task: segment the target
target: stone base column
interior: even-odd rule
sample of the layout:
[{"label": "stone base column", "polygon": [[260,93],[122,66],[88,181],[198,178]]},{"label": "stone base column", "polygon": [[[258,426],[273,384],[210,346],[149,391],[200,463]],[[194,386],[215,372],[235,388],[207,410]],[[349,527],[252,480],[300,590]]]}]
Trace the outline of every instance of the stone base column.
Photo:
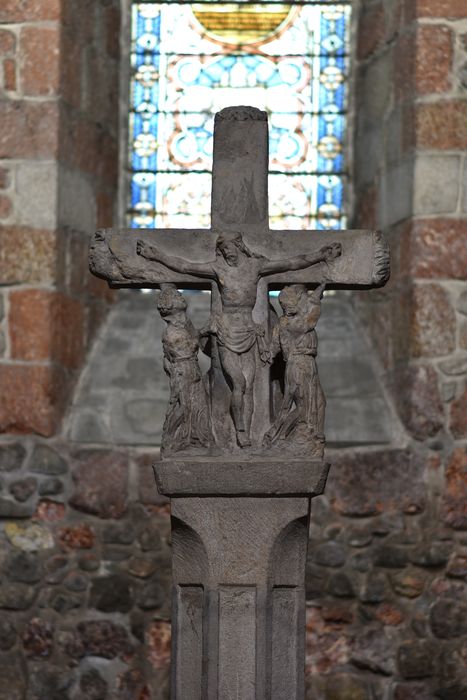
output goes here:
[{"label": "stone base column", "polygon": [[323,462],[294,460],[212,461],[191,459],[162,461],[154,465],[159,492],[171,497],[173,565],[173,613],[172,700],[304,700],[305,616],[305,570],[311,498],[323,492],[329,466]]}]

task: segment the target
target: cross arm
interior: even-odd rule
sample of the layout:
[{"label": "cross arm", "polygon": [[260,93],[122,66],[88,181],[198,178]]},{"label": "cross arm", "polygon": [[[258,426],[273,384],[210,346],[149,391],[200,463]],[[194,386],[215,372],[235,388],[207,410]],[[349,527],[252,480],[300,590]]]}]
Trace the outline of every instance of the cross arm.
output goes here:
[{"label": "cross arm", "polygon": [[[90,269],[92,273],[108,281],[111,287],[154,287],[166,283],[173,283],[183,286],[206,287],[207,279],[213,276],[211,265],[202,261],[213,257],[212,234],[206,230],[171,229],[165,230],[119,229],[101,229],[93,235],[90,245]],[[141,256],[142,248],[148,249],[148,257]],[[176,254],[181,251],[185,254],[183,258]]]},{"label": "cross arm", "polygon": [[341,245],[338,243],[331,243],[333,244],[323,246],[315,252],[307,255],[301,255],[286,259],[280,260],[268,260],[261,269],[260,275],[270,275],[276,273],[300,270],[321,262],[326,262],[339,256],[341,252]]},{"label": "cross arm", "polygon": [[[268,256],[273,262],[275,258],[286,261],[288,250],[295,255],[290,255],[290,259],[293,264],[297,250],[310,261],[307,267],[301,265],[300,269],[289,267],[289,271],[270,274],[267,279],[269,284],[279,286],[296,283],[307,284],[319,284],[325,281],[328,288],[370,288],[383,286],[389,278],[390,268],[389,247],[380,231],[348,230],[346,231],[271,231],[261,236],[263,247],[268,250]],[[322,250],[337,245],[342,253],[337,257],[330,256],[322,262],[319,261]]]},{"label": "cross arm", "polygon": [[144,240],[138,239],[136,246],[136,251],[138,255],[148,260],[160,263],[174,271],[179,273],[204,277],[212,279],[216,276],[212,264],[215,261],[199,262],[190,261],[175,255],[168,255],[162,250],[145,242]]}]

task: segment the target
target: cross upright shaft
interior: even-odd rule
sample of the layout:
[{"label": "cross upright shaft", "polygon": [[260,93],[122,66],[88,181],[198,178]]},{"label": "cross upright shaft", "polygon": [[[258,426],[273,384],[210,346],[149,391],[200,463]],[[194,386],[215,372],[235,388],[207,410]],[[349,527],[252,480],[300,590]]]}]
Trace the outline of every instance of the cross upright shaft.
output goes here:
[{"label": "cross upright shaft", "polygon": [[[300,284],[316,286],[325,280],[329,285],[346,288],[383,286],[389,275],[389,252],[379,233],[370,231],[273,231],[269,230],[267,187],[268,141],[266,113],[249,107],[233,107],[216,114],[215,126],[211,230],[106,230],[97,232],[91,244],[91,270],[115,287],[155,287],[169,283],[182,287],[212,288],[212,314],[215,337],[212,354],[211,409],[218,444],[225,449],[219,454],[173,454],[154,465],[159,491],[171,497],[173,568],[173,622],[172,700],[304,700],[305,567],[311,499],[324,491],[329,465],[306,454],[299,458],[260,450],[261,440],[269,423],[269,366],[260,362],[260,341],[254,337],[259,328],[264,329],[266,348],[269,341],[268,285]],[[255,450],[249,451],[239,438],[243,427],[235,423],[238,444],[232,441],[232,432],[224,428],[236,405],[225,400],[227,386],[222,376],[230,361],[223,346],[241,359],[249,353],[255,364],[251,436]],[[312,344],[308,349],[308,390],[316,380]],[[229,235],[237,234],[238,253],[227,242]]]}]

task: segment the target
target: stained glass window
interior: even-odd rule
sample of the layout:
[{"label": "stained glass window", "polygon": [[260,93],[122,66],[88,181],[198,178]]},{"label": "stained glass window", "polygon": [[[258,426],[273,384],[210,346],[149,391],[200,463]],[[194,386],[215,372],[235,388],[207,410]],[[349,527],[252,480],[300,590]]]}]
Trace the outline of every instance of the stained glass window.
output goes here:
[{"label": "stained glass window", "polygon": [[138,228],[208,228],[210,224],[210,201],[214,113],[226,106],[245,103],[269,112],[270,144],[269,204],[271,228],[337,229],[345,226],[345,202],[346,174],[345,148],[349,46],[350,4],[346,2],[255,3],[247,2],[226,3],[205,1],[201,2],[134,3],[132,9],[132,73],[130,126],[129,130],[131,191],[128,225]]}]

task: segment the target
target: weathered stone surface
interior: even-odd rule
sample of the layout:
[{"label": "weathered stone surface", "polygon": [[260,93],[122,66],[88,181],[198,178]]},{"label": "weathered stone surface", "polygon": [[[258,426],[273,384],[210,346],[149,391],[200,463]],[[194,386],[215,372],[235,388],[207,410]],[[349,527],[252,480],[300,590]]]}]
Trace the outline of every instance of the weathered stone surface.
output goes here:
[{"label": "weathered stone surface", "polygon": [[350,598],[355,596],[353,585],[351,581],[347,575],[343,572],[339,572],[331,576],[327,587],[330,594],[339,598]]},{"label": "weathered stone surface", "polygon": [[42,564],[37,554],[22,551],[18,552],[13,551],[7,558],[5,568],[5,572],[10,580],[26,583],[36,583],[42,578]]},{"label": "weathered stone surface", "polygon": [[428,219],[419,219],[414,222],[411,232],[410,247],[410,254],[411,272],[415,278],[444,278],[463,279],[464,275],[463,270],[467,262],[465,242],[465,228],[463,220],[436,217]]},{"label": "weathered stone surface", "polygon": [[73,571],[67,574],[63,582],[66,588],[71,591],[76,592],[82,592],[86,590],[89,584],[89,579],[77,571]]},{"label": "weathered stone surface", "polygon": [[47,499],[42,499],[38,502],[34,517],[35,519],[46,522],[56,522],[64,518],[66,509],[64,504]]},{"label": "weathered stone surface", "polygon": [[14,584],[4,584],[0,589],[0,608],[8,610],[27,610],[32,604],[34,600],[36,592],[34,587],[19,583]]},{"label": "weathered stone surface", "polygon": [[326,623],[347,624],[354,622],[355,616],[349,605],[345,603],[325,603],[321,609],[321,614],[322,618]]},{"label": "weathered stone surface", "polygon": [[[127,671],[120,674],[117,680],[118,696],[118,700],[132,700],[132,698],[138,698],[138,700],[150,700],[150,691],[147,683],[145,683],[145,671],[139,668],[131,668]],[[166,680],[162,676],[159,672],[157,675],[157,685],[162,696],[166,696],[168,691]]]},{"label": "weathered stone surface", "polygon": [[126,522],[123,524],[112,523],[105,526],[102,531],[102,539],[104,543],[117,544],[131,544],[134,540],[136,536],[136,532],[135,529],[131,523]]},{"label": "weathered stone surface", "polygon": [[390,578],[392,586],[396,594],[409,598],[415,598],[421,595],[425,586],[425,581],[422,575],[415,570],[405,570],[392,574]]},{"label": "weathered stone surface", "polygon": [[453,556],[449,563],[446,571],[447,575],[453,578],[467,578],[467,553],[463,554],[457,554]]},{"label": "weathered stone surface", "polygon": [[162,503],[167,502],[167,497],[159,494],[154,477],[153,465],[157,460],[159,456],[158,454],[141,455],[136,461],[138,472],[138,477],[139,499],[142,503],[156,505]]},{"label": "weathered stone surface", "polygon": [[442,516],[445,523],[455,529],[463,530],[467,529],[467,456],[466,452],[463,448],[459,448],[451,454],[446,472],[446,485],[442,503]]},{"label": "weathered stone surface", "polygon": [[[23,283],[50,283],[54,281],[56,274],[55,267],[55,257],[57,250],[57,233],[51,230],[39,229],[26,226],[4,225],[0,232],[0,246],[2,250],[2,256],[0,260],[0,275],[3,282],[12,284]],[[22,251],[22,256],[16,255],[19,247]]]},{"label": "weathered stone surface", "polygon": [[0,649],[2,652],[7,651],[14,645],[16,640],[17,634],[14,624],[3,616],[3,618],[0,622]]},{"label": "weathered stone surface", "polygon": [[84,571],[90,572],[95,571],[99,569],[100,561],[98,557],[94,554],[82,554],[78,559],[78,566]]},{"label": "weathered stone surface", "polygon": [[0,665],[0,700],[24,700],[27,685],[26,676],[26,668],[24,663],[19,654],[10,653],[1,656]]},{"label": "weathered stone surface", "polygon": [[405,683],[400,683],[395,686],[394,695],[394,700],[432,700],[433,697],[431,688],[425,685],[418,683],[411,684]]},{"label": "weathered stone surface", "polygon": [[134,576],[141,578],[146,578],[150,576],[155,571],[157,564],[154,559],[139,557],[132,557],[128,564],[128,572]]},{"label": "weathered stone surface", "polygon": [[398,626],[404,621],[405,617],[401,610],[394,606],[388,603],[384,603],[379,606],[375,612],[375,618],[381,622],[385,625],[392,626]]},{"label": "weathered stone surface", "polygon": [[74,658],[79,658],[83,656],[97,656],[107,659],[111,659],[131,654],[132,648],[128,638],[128,634],[123,626],[115,624],[106,620],[89,620],[78,624],[76,628],[76,635],[68,641],[66,648],[67,652]]},{"label": "weathered stone surface", "polygon": [[155,466],[156,477],[159,493],[172,496],[193,495],[242,495],[246,496],[255,494],[268,495],[305,495],[316,496],[323,492],[329,469],[329,464],[318,460],[306,460],[287,457],[280,461],[274,458],[264,458],[252,460],[245,460],[228,457],[217,461],[201,459],[159,461]]},{"label": "weathered stone surface", "polygon": [[327,587],[329,579],[329,572],[321,567],[317,566],[312,566],[310,563],[311,559],[307,562],[306,571],[305,586],[306,600],[314,600],[323,597]]},{"label": "weathered stone surface", "polygon": [[373,553],[369,550],[365,550],[356,553],[351,556],[349,563],[351,568],[359,572],[366,572],[370,570],[373,564]]},{"label": "weathered stone surface", "polygon": [[396,380],[396,398],[403,421],[414,438],[418,440],[424,440],[437,434],[444,427],[444,410],[439,391],[437,372],[429,365],[412,365],[399,371]]},{"label": "weathered stone surface", "polygon": [[368,575],[362,587],[359,598],[362,602],[369,603],[379,603],[385,600],[388,594],[388,587],[387,578],[384,574],[373,571],[368,574]]},{"label": "weathered stone surface", "polygon": [[374,562],[376,566],[388,568],[396,568],[396,569],[404,567],[408,561],[408,553],[405,548],[388,544],[384,544],[376,549],[374,555]]},{"label": "weathered stone surface", "polygon": [[440,391],[441,398],[445,403],[449,403],[454,399],[456,395],[457,387],[455,382],[448,382],[441,384]]},{"label": "weathered stone surface", "polygon": [[68,557],[61,555],[55,555],[48,558],[44,565],[46,575],[45,582],[52,584],[60,583],[64,578],[69,569],[70,563]]},{"label": "weathered stone surface", "polygon": [[460,313],[467,315],[467,291],[464,291],[459,295],[456,306],[456,310]]},{"label": "weathered stone surface", "polygon": [[58,495],[62,493],[64,489],[63,482],[59,478],[55,477],[51,477],[46,479],[39,484],[39,495],[43,496]]},{"label": "weathered stone surface", "polygon": [[366,679],[347,673],[338,673],[327,677],[325,683],[325,696],[326,700],[370,700],[373,694],[370,685]]},{"label": "weathered stone surface", "polygon": [[467,438],[467,385],[459,398],[452,402],[450,413],[450,428],[454,438],[459,439]]},{"label": "weathered stone surface", "polygon": [[12,482],[9,487],[9,490],[16,500],[22,503],[26,501],[35,493],[37,486],[37,480],[33,477],[26,477],[26,478]]},{"label": "weathered stone surface", "polygon": [[27,658],[44,658],[52,655],[53,645],[53,635],[54,631],[51,622],[40,618],[34,618],[28,622],[24,631],[22,639]]},{"label": "weathered stone surface", "polygon": [[18,503],[7,498],[0,497],[0,517],[5,518],[26,518],[31,517],[34,511],[34,503]]},{"label": "weathered stone surface", "polygon": [[3,400],[0,404],[0,428],[3,432],[26,433],[36,433],[47,437],[53,435],[62,414],[64,399],[66,395],[68,376],[58,364],[9,363],[0,365],[0,382],[3,388]]},{"label": "weathered stone surface", "polygon": [[69,692],[73,684],[73,674],[64,670],[63,668],[50,665],[44,668],[42,664],[38,662],[37,666],[31,666],[28,676],[28,700],[69,700],[70,697]]},{"label": "weathered stone surface", "polygon": [[451,599],[446,599],[435,602],[430,611],[430,624],[434,635],[441,639],[452,639],[461,637],[467,633],[467,604]]},{"label": "weathered stone surface", "polygon": [[7,523],[5,526],[5,532],[8,539],[12,545],[24,551],[31,552],[48,549],[54,547],[54,540],[51,532],[46,527],[36,524],[24,526],[13,523]]},{"label": "weathered stone surface", "polygon": [[398,654],[398,664],[401,675],[407,679],[417,679],[431,676],[434,674],[436,666],[436,645],[428,640],[414,640],[405,642],[399,647]]},{"label": "weathered stone surface", "polygon": [[351,655],[351,661],[357,666],[361,668],[367,669],[375,673],[380,673],[386,675],[391,675],[395,670],[394,650],[392,646],[391,640],[383,629],[371,629],[358,636],[353,645]]},{"label": "weathered stone surface", "polygon": [[119,612],[126,613],[132,608],[132,594],[130,582],[128,578],[120,575],[111,575],[106,577],[96,578],[92,581],[90,597],[90,605],[95,608],[103,612]]},{"label": "weathered stone surface", "polygon": [[[104,451],[83,451],[74,456],[73,478],[75,485],[75,490],[69,502],[76,509],[104,518],[119,518],[126,512],[127,506],[128,476],[128,457],[123,453]],[[99,479],[95,478],[98,473]]]},{"label": "weathered stone surface", "polygon": [[161,620],[155,620],[149,625],[145,636],[147,651],[147,656],[149,661],[153,668],[159,669],[168,667],[171,656],[171,626],[169,622]]},{"label": "weathered stone surface", "polygon": [[352,547],[358,548],[362,547],[366,547],[367,545],[371,544],[372,540],[372,533],[364,529],[352,528],[348,533],[348,544]]},{"label": "weathered stone surface", "polygon": [[18,470],[21,466],[26,455],[26,451],[22,444],[9,444],[0,446],[0,471],[10,472],[14,470]]},{"label": "weathered stone surface", "polygon": [[162,537],[161,535],[162,523],[150,524],[142,530],[138,537],[138,541],[143,551],[161,550],[162,546]]},{"label": "weathered stone surface", "polygon": [[95,534],[92,528],[84,523],[73,527],[68,527],[60,529],[59,534],[59,541],[66,549],[89,549],[93,547],[95,542]]},{"label": "weathered stone surface", "polygon": [[461,356],[440,362],[439,367],[442,372],[450,376],[461,376],[467,373],[467,356]]},{"label": "weathered stone surface", "polygon": [[[371,516],[387,510],[418,511],[423,510],[426,498],[426,488],[423,481],[424,466],[422,460],[408,451],[389,450],[380,452],[348,454],[333,461],[333,467],[327,490],[327,494],[334,510],[341,514],[351,516]],[[386,478],[381,479],[382,472]]]},{"label": "weathered stone surface", "polygon": [[47,445],[38,445],[34,450],[29,463],[29,469],[34,472],[55,476],[58,476],[66,473],[68,469],[67,462],[58,452]]},{"label": "weathered stone surface", "polygon": [[340,567],[346,562],[346,548],[342,545],[332,541],[322,544],[315,548],[314,549],[311,554],[313,561],[317,564],[330,567]]},{"label": "weathered stone surface", "polygon": [[427,543],[417,547],[411,551],[410,557],[410,561],[418,566],[427,567],[440,567],[445,565],[449,558],[450,552],[449,546],[444,543]]},{"label": "weathered stone surface", "polygon": [[90,669],[82,674],[80,681],[80,689],[86,700],[104,700],[107,698],[108,684],[96,669]]},{"label": "weathered stone surface", "polygon": [[85,601],[84,598],[70,593],[64,590],[52,590],[48,599],[46,605],[56,611],[57,613],[65,615],[71,611],[75,610],[83,605]]},{"label": "weathered stone surface", "polygon": [[137,605],[143,610],[148,610],[159,609],[166,602],[167,592],[160,583],[151,581],[145,584],[139,591],[137,597]]}]

